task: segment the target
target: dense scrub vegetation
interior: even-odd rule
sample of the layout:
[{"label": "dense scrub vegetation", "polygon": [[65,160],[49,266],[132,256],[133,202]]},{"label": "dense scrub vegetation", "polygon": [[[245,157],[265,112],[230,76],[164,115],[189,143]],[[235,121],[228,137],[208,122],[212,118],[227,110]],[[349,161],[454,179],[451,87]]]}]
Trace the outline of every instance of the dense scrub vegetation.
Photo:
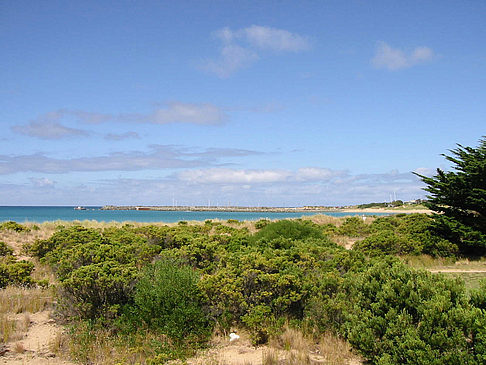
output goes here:
[{"label": "dense scrub vegetation", "polygon": [[[432,218],[425,215],[411,214],[377,218],[366,221],[359,217],[347,218],[338,226],[330,224],[320,225],[304,220],[270,222],[265,220],[257,221],[258,231],[250,235],[248,228],[236,222],[225,223],[207,221],[201,225],[182,223],[173,227],[153,225],[98,229],[77,226],[59,229],[49,239],[37,241],[25,248],[53,268],[58,280],[58,311],[65,319],[77,324],[77,342],[94,341],[96,331],[105,331],[134,352],[146,352],[148,363],[155,364],[190,354],[192,349],[208,340],[213,330],[228,331],[236,326],[248,328],[254,344],[264,343],[288,323],[314,334],[332,332],[347,339],[364,357],[377,364],[477,364],[486,362],[486,286],[468,295],[461,281],[412,269],[400,261],[395,255],[425,253],[438,256],[455,255],[458,251],[456,244],[434,235]],[[327,237],[346,236],[358,241],[351,250],[346,250]],[[149,348],[140,345],[140,338],[152,338]],[[77,360],[89,363],[89,353],[85,353]]]},{"label": "dense scrub vegetation", "polygon": [[0,289],[7,287],[9,285],[20,285],[29,286],[34,284],[37,282],[30,276],[34,268],[34,264],[24,260],[18,261],[13,255],[13,249],[5,243],[0,241]]}]

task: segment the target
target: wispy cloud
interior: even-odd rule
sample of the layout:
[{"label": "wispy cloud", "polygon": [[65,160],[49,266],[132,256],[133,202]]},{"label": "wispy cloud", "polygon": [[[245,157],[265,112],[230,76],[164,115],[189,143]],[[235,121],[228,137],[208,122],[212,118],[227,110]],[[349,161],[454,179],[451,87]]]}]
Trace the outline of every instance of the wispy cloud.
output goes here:
[{"label": "wispy cloud", "polygon": [[107,134],[103,137],[107,140],[114,141],[119,141],[129,139],[140,139],[140,137],[138,133],[134,132],[125,132],[127,133],[122,133],[118,134],[112,133]]},{"label": "wispy cloud", "polygon": [[249,27],[236,30],[232,30],[226,27],[213,32],[213,36],[221,42],[219,57],[204,61],[201,67],[207,71],[213,73],[222,78],[228,77],[238,70],[249,67],[255,62],[259,60],[265,51],[284,52],[298,52],[308,50],[311,46],[308,38],[286,30],[263,26],[253,25]]},{"label": "wispy cloud", "polygon": [[174,123],[188,123],[206,125],[216,125],[225,122],[228,118],[225,112],[220,108],[212,104],[200,104],[176,102],[169,102],[166,108],[156,110],[151,114],[147,116],[140,115],[136,118],[140,121],[147,121],[151,123],[161,124]]},{"label": "wispy cloud", "polygon": [[346,176],[347,172],[340,170],[334,170],[316,167],[301,168],[296,171],[281,169],[251,169],[247,170],[243,169],[216,168],[189,170],[182,171],[176,177],[183,181],[200,184],[225,184],[229,183],[234,184],[263,183],[298,182],[298,183],[309,182],[327,182],[334,178]]},{"label": "wispy cloud", "polygon": [[227,78],[236,71],[242,69],[247,68],[260,58],[257,53],[249,49],[233,44],[230,44],[222,46],[219,58],[212,60],[208,60],[204,63],[203,68],[208,71],[215,74],[221,78]]},{"label": "wispy cloud", "polygon": [[225,184],[230,183],[237,184],[260,183],[272,183],[284,181],[291,175],[288,171],[280,170],[238,170],[222,168],[211,168],[213,169],[197,170],[187,170],[178,174],[178,178],[183,181],[199,184]]},{"label": "wispy cloud", "polygon": [[410,67],[429,61],[434,58],[434,52],[431,48],[423,46],[417,47],[407,54],[406,52],[398,48],[394,48],[384,42],[378,42],[374,57],[371,61],[374,67],[386,69],[393,71]]},{"label": "wispy cloud", "polygon": [[32,177],[30,180],[33,186],[38,187],[44,188],[47,187],[55,187],[53,186],[57,183],[54,181],[44,177],[40,178],[36,178]]},{"label": "wispy cloud", "polygon": [[310,43],[307,38],[295,33],[292,33],[286,30],[262,26],[253,25],[251,26],[240,30],[234,33],[233,37],[244,39],[250,44],[255,47],[266,50],[283,51],[288,51],[295,52],[307,50],[310,48]]},{"label": "wispy cloud", "polygon": [[218,125],[227,121],[229,117],[223,109],[211,103],[188,103],[177,101],[173,101],[165,104],[148,113],[125,113],[113,114],[67,109],[61,109],[43,114],[38,117],[27,125],[23,126],[17,126],[11,127],[15,132],[46,139],[53,139],[77,135],[87,135],[89,132],[73,128],[65,127],[59,123],[70,123],[95,124],[107,122],[142,123],[163,124],[176,123],[180,123],[204,125]]},{"label": "wispy cloud", "polygon": [[0,155],[0,174],[10,174],[20,172],[35,172],[55,174],[77,171],[123,171],[154,170],[180,168],[193,168],[218,165],[223,158],[230,157],[241,157],[251,155],[260,154],[260,152],[247,150],[222,148],[212,148],[199,151],[170,145],[154,145],[149,152],[134,151],[126,152],[116,152],[101,156],[62,159],[49,157],[43,154],[19,155],[14,156]]},{"label": "wispy cloud", "polygon": [[49,140],[54,140],[71,137],[88,136],[89,132],[79,129],[67,127],[61,124],[54,121],[31,121],[28,125],[15,126],[11,127],[12,131],[21,134],[29,136]]}]

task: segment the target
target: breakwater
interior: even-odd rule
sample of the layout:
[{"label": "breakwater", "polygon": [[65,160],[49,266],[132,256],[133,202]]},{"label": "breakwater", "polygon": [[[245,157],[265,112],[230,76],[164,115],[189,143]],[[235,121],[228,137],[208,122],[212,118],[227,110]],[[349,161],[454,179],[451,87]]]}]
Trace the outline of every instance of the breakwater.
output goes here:
[{"label": "breakwater", "polygon": [[124,206],[106,205],[101,208],[101,210],[126,210],[149,211],[183,211],[206,212],[257,212],[262,213],[266,212],[275,213],[304,213],[313,212],[317,213],[322,212],[334,212],[339,211],[338,208],[334,208],[319,206],[288,207],[255,207],[233,206]]}]

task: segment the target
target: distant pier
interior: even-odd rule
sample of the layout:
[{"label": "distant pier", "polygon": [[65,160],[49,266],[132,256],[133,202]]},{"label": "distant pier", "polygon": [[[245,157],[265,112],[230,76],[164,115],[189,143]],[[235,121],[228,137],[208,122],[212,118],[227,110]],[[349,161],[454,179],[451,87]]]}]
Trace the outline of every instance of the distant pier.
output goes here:
[{"label": "distant pier", "polygon": [[221,212],[279,212],[285,213],[294,212],[324,212],[337,211],[340,209],[336,207],[313,206],[293,207],[254,207],[232,206],[124,206],[106,205],[101,208],[101,210],[130,210],[153,211],[200,211],[204,212],[208,211]]}]

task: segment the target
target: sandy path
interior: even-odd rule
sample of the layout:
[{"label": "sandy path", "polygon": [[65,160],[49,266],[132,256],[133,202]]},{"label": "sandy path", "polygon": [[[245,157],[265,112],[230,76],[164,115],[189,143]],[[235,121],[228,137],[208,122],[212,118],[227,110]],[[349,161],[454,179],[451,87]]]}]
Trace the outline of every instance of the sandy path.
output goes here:
[{"label": "sandy path", "polygon": [[[30,325],[28,330],[23,339],[8,344],[8,352],[2,357],[0,357],[0,363],[15,365],[25,364],[32,365],[62,365],[75,365],[73,363],[59,359],[50,351],[50,345],[62,331],[62,327],[56,324],[50,317],[50,311],[42,311],[30,315]],[[17,350],[23,347],[25,352],[21,353]]]}]

